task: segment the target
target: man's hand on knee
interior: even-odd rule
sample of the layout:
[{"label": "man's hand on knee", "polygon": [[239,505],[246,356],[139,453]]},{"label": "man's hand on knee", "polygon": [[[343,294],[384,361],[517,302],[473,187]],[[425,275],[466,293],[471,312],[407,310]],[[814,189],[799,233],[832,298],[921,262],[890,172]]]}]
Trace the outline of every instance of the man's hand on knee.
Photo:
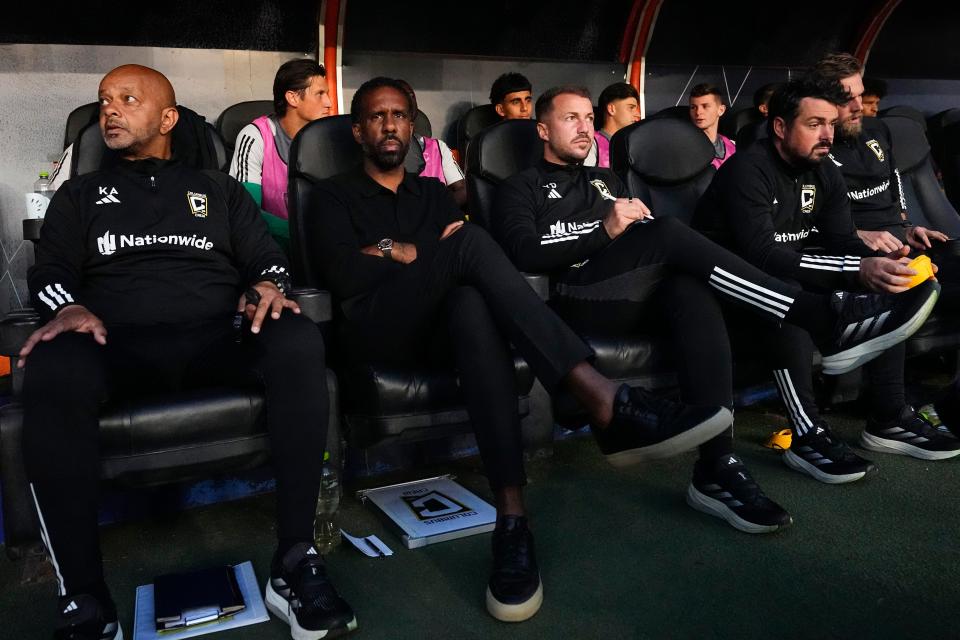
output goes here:
[{"label": "man's hand on knee", "polygon": [[[246,314],[251,323],[251,332],[255,334],[259,332],[267,313],[275,320],[280,318],[281,313],[284,308],[291,309],[296,315],[300,313],[299,305],[295,302],[286,298],[283,293],[272,281],[261,281],[250,287],[253,291],[244,296],[241,303]],[[253,296],[254,291],[257,295]]]},{"label": "man's hand on knee", "polygon": [[31,334],[24,344],[19,353],[18,367],[23,367],[26,358],[40,341],[51,341],[59,334],[68,332],[91,333],[96,342],[102,345],[106,344],[107,331],[100,319],[90,311],[81,305],[70,305],[62,308],[52,320]]}]

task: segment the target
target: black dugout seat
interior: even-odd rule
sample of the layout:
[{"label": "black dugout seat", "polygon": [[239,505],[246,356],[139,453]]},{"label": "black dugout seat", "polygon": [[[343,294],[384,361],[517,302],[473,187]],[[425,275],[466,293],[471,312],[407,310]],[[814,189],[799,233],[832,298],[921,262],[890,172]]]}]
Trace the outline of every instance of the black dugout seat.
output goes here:
[{"label": "black dugout seat", "polygon": [[[248,387],[223,387],[150,396],[147,389],[143,398],[113,397],[100,416],[101,478],[128,486],[143,486],[195,480],[226,471],[238,471],[263,465],[269,458],[270,446],[265,428],[263,391],[256,385]],[[14,400],[0,409],[0,484],[2,488],[3,522],[7,554],[12,557],[36,553],[40,534],[24,471],[21,451],[23,410],[18,398],[22,380],[22,370],[14,370]],[[198,168],[217,169],[220,163],[214,145],[217,132],[198,115],[182,115],[188,110],[182,109],[174,140],[184,152],[185,161]],[[39,326],[39,317],[31,308],[10,313],[0,321],[0,356],[15,357],[26,338]],[[96,122],[85,129],[74,145],[73,159],[75,175],[98,169],[103,161],[110,161]],[[290,294],[298,300],[305,315],[318,323],[330,319],[330,301],[326,292],[299,290]],[[328,449],[335,464],[340,463],[337,380],[328,372],[330,400]],[[324,451],[318,451],[316,463],[321,464]]]},{"label": "black dugout seat", "polygon": [[[215,127],[224,144],[228,164],[231,160],[235,147],[236,140],[239,133],[245,126],[253,122],[256,118],[273,113],[273,102],[269,100],[255,100],[238,103],[227,107],[217,118]],[[230,168],[227,166],[223,166],[225,170]]]},{"label": "black dugout seat", "polygon": [[[907,116],[890,116],[880,119],[889,129],[893,153],[899,171],[909,219],[914,224],[942,231],[952,238],[960,238],[960,216],[940,188],[935,173],[928,142],[922,128],[915,118]],[[960,347],[960,318],[955,314],[935,309],[934,313],[923,326],[907,343],[907,351],[909,355],[955,349]],[[955,255],[960,254],[960,242],[954,240],[946,244],[945,250]]]},{"label": "black dugout seat", "polygon": [[749,125],[765,120],[755,107],[751,106],[736,109],[730,108],[720,117],[719,124],[719,133],[737,141],[739,145],[739,135],[742,130]]},{"label": "black dugout seat", "polygon": [[689,122],[690,118],[690,110],[688,105],[678,105],[665,108],[647,117],[646,120],[652,120],[666,118],[678,120],[684,120]]},{"label": "black dugout seat", "polygon": [[738,132],[738,136],[736,140],[738,150],[744,150],[757,141],[768,137],[767,120],[765,118],[756,122],[746,125]]},{"label": "black dugout seat", "polygon": [[414,130],[416,135],[427,137],[432,137],[432,125],[427,115],[423,111],[419,110],[418,111],[414,121]]},{"label": "black dugout seat", "polygon": [[905,105],[897,105],[879,111],[877,116],[881,118],[894,117],[899,117],[908,118],[914,121],[926,132],[927,128],[927,121],[922,112],[915,108]]},{"label": "black dugout seat", "polygon": [[[538,136],[535,121],[503,121],[477,134],[469,147],[466,171],[468,198],[472,219],[490,228],[497,213],[494,209],[496,189],[507,178],[534,165],[543,156],[543,144]],[[676,386],[676,377],[668,348],[649,336],[605,335],[583,336],[596,353],[595,367],[613,380],[636,384],[655,389]],[[579,426],[584,424],[584,415],[577,401],[566,392],[558,392],[553,397],[554,415],[557,422],[566,426]],[[695,129],[701,137],[706,137]]]},{"label": "black dugout seat", "polygon": [[[344,431],[349,444],[361,449],[383,444],[414,441],[470,432],[471,428],[456,373],[451,369],[426,364],[408,368],[361,360],[354,354],[336,350],[338,340],[330,348],[336,355],[335,368],[341,381]],[[299,284],[322,288],[323,282],[315,257],[307,250],[309,234],[318,232],[313,220],[325,213],[310,209],[310,198],[313,187],[319,181],[354,168],[361,162],[361,150],[352,137],[349,116],[333,116],[307,124],[294,139],[290,157],[289,191],[291,247]],[[522,420],[524,441],[528,448],[544,450],[552,446],[553,425],[546,396],[534,382],[529,366],[521,359],[515,358],[519,409]],[[348,457],[354,452],[348,447]]]},{"label": "black dugout seat", "polygon": [[941,174],[943,186],[948,198],[955,208],[960,208],[960,108],[951,113],[942,114],[940,129],[934,133],[932,140],[935,144],[936,161]]},{"label": "black dugout seat", "polygon": [[76,140],[82,130],[92,123],[98,120],[99,112],[99,102],[92,102],[76,108],[68,115],[66,124],[63,148],[65,149]]},{"label": "black dugout seat", "polygon": [[466,155],[470,140],[479,132],[502,120],[491,103],[470,108],[457,122],[457,144],[456,148],[462,158]]},{"label": "black dugout seat", "polygon": [[714,148],[705,134],[689,122],[670,118],[658,118],[640,121],[622,129],[615,134],[610,144],[610,166],[624,182],[632,196],[638,197],[649,206],[654,217],[675,217],[689,225],[698,200],[709,185],[715,172],[711,164],[714,157]]}]

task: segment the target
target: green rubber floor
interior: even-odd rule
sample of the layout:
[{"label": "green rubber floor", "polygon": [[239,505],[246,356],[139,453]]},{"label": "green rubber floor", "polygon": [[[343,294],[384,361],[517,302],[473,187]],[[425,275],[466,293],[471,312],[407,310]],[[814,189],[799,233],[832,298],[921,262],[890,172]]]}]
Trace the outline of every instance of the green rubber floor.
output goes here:
[{"label": "green rubber floor", "polygon": [[[545,589],[544,606],[534,618],[521,624],[499,623],[486,614],[483,602],[489,559],[489,538],[485,534],[410,551],[367,508],[351,497],[345,500],[340,519],[347,530],[359,534],[376,533],[396,551],[392,558],[368,559],[346,545],[327,557],[337,587],[357,611],[361,638],[847,638],[960,638],[960,461],[930,462],[874,453],[880,473],[852,485],[826,486],[786,468],[775,453],[760,446],[762,438],[783,425],[782,419],[752,409],[737,413],[738,449],[768,495],[784,505],[794,517],[795,525],[778,534],[753,536],[735,531],[721,521],[691,510],[683,500],[695,454],[620,472],[607,466],[589,437],[560,441],[553,457],[529,462],[527,496]],[[161,573],[212,564],[252,560],[261,583],[266,577],[273,548],[273,495],[266,495],[184,512],[172,517],[104,527],[102,537],[108,580],[116,598],[127,639],[131,638],[135,587]],[[0,558],[0,638],[48,638],[51,633],[55,603],[53,581],[25,583],[23,564]],[[490,496],[476,458],[374,481],[380,484],[448,472],[481,495]],[[273,618],[267,623],[212,635],[219,640],[290,638],[288,628]],[[862,422],[836,414],[830,419],[839,435],[854,443]]]}]

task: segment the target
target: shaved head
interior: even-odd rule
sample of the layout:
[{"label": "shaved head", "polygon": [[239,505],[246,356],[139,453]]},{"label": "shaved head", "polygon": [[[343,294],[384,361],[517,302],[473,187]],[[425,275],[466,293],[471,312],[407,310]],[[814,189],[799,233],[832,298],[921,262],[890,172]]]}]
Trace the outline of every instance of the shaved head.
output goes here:
[{"label": "shaved head", "polygon": [[150,157],[165,159],[171,157],[170,134],[178,119],[175,92],[169,80],[161,73],[152,68],[132,64],[118,67],[109,72],[101,81],[99,86],[100,122],[101,131],[108,148],[120,152],[122,157],[129,159],[140,159]]}]

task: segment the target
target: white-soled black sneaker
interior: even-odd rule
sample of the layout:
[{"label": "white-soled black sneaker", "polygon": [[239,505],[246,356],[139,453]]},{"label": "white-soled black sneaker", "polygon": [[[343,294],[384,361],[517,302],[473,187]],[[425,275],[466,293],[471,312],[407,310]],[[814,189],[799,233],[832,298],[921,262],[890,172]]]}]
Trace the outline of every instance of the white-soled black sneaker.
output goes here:
[{"label": "white-soled black sneaker", "polygon": [[866,449],[878,452],[905,455],[924,460],[940,460],[952,458],[960,454],[960,440],[953,436],[946,427],[938,427],[932,424],[924,417],[909,406],[905,406],[896,420],[888,422],[869,421],[860,437],[860,445]]},{"label": "white-soled black sneaker", "polygon": [[831,297],[831,305],[837,316],[834,333],[827,344],[819,345],[822,357],[823,373],[827,375],[839,375],[850,371],[879,356],[885,350],[907,339],[921,327],[934,308],[940,291],[940,285],[931,279],[901,294],[857,294],[841,291],[834,292]]},{"label": "white-soled black sneaker", "polygon": [[123,633],[118,621],[115,605],[109,598],[104,603],[91,595],[81,594],[72,596],[64,596],[59,598],[60,620],[54,634],[54,640],[123,640]]},{"label": "white-soled black sneaker", "polygon": [[692,508],[725,520],[734,528],[747,533],[767,533],[774,532],[791,524],[793,519],[782,507],[767,497],[762,491],[738,456],[733,453],[711,461],[698,460],[694,468],[693,479],[687,490],[686,501]]},{"label": "white-soled black sneaker", "polygon": [[877,469],[875,464],[855,454],[847,444],[833,436],[825,422],[818,420],[811,431],[801,436],[794,436],[790,447],[783,455],[783,461],[789,467],[807,474],[821,482],[829,484],[840,484],[856,481]]},{"label": "white-soled black sneaker", "polygon": [[289,550],[282,559],[275,555],[271,567],[271,576],[267,583],[265,591],[265,603],[269,611],[290,625],[292,639],[297,640],[317,640],[336,637],[357,629],[357,620],[350,606],[339,595],[327,576],[326,568],[320,555],[314,547],[307,543],[300,543]]}]

